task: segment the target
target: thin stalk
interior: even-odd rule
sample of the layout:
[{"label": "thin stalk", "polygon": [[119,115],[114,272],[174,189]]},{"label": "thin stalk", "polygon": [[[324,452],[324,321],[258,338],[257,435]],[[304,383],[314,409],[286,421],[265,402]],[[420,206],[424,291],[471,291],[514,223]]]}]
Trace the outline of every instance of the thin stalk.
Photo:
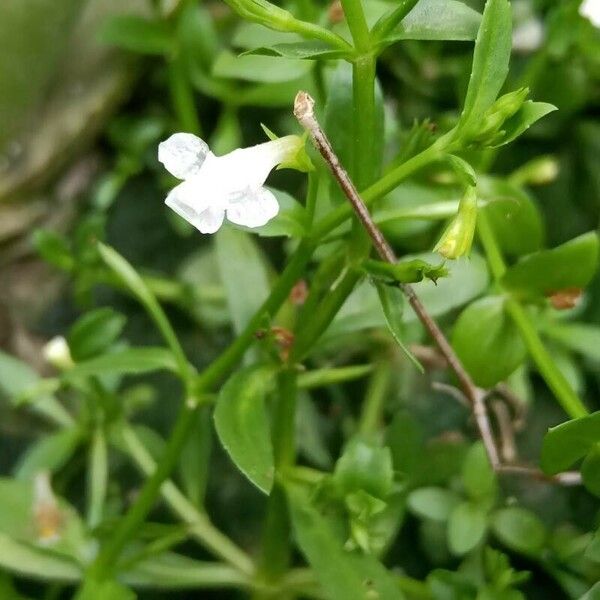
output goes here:
[{"label": "thin stalk", "polygon": [[[514,297],[508,297],[505,304],[507,312],[511,317],[528,349],[529,353],[546,383],[553,393],[561,406],[572,419],[587,415],[588,411],[582,401],[574,391],[548,352],[525,308]],[[506,270],[506,266],[492,229],[484,211],[480,211],[478,218],[478,233],[493,275],[498,285],[501,285],[501,279]]]},{"label": "thin stalk", "polygon": [[[394,251],[373,221],[366,206],[348,174],[340,163],[326,135],[320,126],[314,114],[314,100],[303,91],[296,96],[294,115],[309,133],[347,198],[350,204],[369,235],[378,254],[386,262],[393,263],[397,261]],[[499,464],[499,458],[483,401],[483,393],[474,383],[437,323],[429,314],[412,287],[406,284],[399,284],[399,287],[408,300],[415,313],[438,347],[441,353],[456,376],[465,395],[469,399],[477,427],[487,452],[491,464],[495,469]]]},{"label": "thin stalk", "polygon": [[362,6],[361,0],[341,0],[342,7],[356,48],[361,53],[368,51],[370,47],[370,34],[369,29]]},{"label": "thin stalk", "polygon": [[[232,541],[215,527],[204,512],[199,511],[184,495],[172,481],[168,480],[162,483],[160,491],[161,495],[170,508],[182,521],[188,525],[188,534],[195,539],[205,548],[240,571],[248,575],[252,574],[254,568],[251,558]],[[126,422],[121,425],[121,436],[125,445],[125,449],[141,471],[148,476],[156,469],[156,463],[133,429]]]},{"label": "thin stalk", "polygon": [[383,411],[391,378],[391,369],[388,361],[382,361],[377,366],[369,382],[360,420],[359,431],[365,435],[371,435],[377,432],[381,423]]},{"label": "thin stalk", "polygon": [[189,401],[183,402],[163,455],[152,474],[146,481],[135,502],[117,526],[90,568],[91,577],[102,580],[111,574],[126,543],[135,536],[136,532],[154,505],[162,484],[174,468],[193,425],[193,418],[198,406],[197,398],[204,392],[217,383],[242,357],[246,350],[255,339],[255,333],[262,323],[264,315],[274,315],[289,295],[291,289],[302,274],[314,248],[311,242],[303,240],[277,282],[268,298],[250,321],[242,334],[201,374],[197,377],[194,388],[194,397]]}]

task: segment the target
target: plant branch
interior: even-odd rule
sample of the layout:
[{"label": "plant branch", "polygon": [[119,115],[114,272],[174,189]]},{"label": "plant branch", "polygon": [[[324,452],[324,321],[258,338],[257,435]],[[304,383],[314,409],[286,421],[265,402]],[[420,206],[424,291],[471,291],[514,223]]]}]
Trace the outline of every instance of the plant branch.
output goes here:
[{"label": "plant branch", "polygon": [[[295,100],[294,114],[303,127],[308,131],[316,146],[326,162],[372,241],[375,248],[381,259],[389,263],[396,263],[397,259],[393,250],[379,229],[374,223],[368,210],[347,172],[342,166],[327,137],[316,119],[314,112],[314,101],[306,92],[299,92]],[[483,441],[492,466],[496,468],[500,463],[496,447],[483,400],[484,393],[476,386],[458,358],[447,339],[435,321],[429,314],[411,286],[407,284],[398,284],[415,313],[436,344],[460,383],[461,389],[470,402],[478,430]]]}]

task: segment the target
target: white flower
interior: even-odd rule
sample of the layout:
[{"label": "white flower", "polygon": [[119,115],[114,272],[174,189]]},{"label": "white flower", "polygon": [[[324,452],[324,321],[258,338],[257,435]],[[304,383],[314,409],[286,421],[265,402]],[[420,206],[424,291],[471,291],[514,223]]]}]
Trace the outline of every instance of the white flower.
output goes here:
[{"label": "white flower", "polygon": [[184,181],[170,192],[166,200],[167,205],[203,233],[214,233],[220,228],[226,216],[233,223],[253,228],[262,226],[278,214],[279,206],[274,194],[262,186],[270,172],[278,165],[307,170],[307,164],[304,160],[304,140],[294,134],[248,148],[237,149],[223,156],[215,156],[204,141],[190,133],[176,133],[159,145],[158,158],[170,173]]},{"label": "white flower", "polygon": [[579,14],[583,17],[589,19],[592,24],[596,27],[600,28],[600,0],[584,0],[580,6],[579,10]]},{"label": "white flower", "polygon": [[67,341],[63,336],[56,336],[46,343],[42,350],[45,360],[50,364],[60,370],[66,370],[72,367],[74,364]]}]

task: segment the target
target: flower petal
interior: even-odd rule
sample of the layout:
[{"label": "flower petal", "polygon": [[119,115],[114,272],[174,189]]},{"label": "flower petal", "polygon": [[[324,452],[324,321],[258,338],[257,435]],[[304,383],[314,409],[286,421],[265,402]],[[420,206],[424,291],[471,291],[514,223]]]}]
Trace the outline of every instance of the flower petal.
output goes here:
[{"label": "flower petal", "polygon": [[206,157],[210,154],[209,146],[202,140],[193,134],[187,133],[177,133],[170,136],[166,141],[160,142],[158,150],[158,158],[168,171],[176,177],[184,180],[190,177],[198,174]]},{"label": "flower petal", "polygon": [[264,225],[278,214],[279,210],[279,205],[274,194],[265,188],[260,188],[256,190],[247,189],[237,197],[230,199],[227,210],[227,219],[236,224],[252,228],[259,227]]}]

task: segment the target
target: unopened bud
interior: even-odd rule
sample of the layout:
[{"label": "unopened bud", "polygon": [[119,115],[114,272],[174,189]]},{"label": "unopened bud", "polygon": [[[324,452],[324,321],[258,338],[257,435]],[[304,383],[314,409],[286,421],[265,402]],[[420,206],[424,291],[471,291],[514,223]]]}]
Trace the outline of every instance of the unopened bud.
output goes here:
[{"label": "unopened bud", "polygon": [[456,259],[470,253],[475,231],[477,218],[477,195],[475,187],[469,187],[460,202],[457,214],[447,227],[434,249],[447,259]]},{"label": "unopened bud", "polygon": [[512,182],[522,185],[540,186],[549,184],[555,181],[560,172],[560,165],[558,159],[552,156],[542,156],[527,163],[513,173],[510,178]]},{"label": "unopened bud", "polygon": [[34,493],[33,515],[39,543],[49,545],[59,540],[62,521],[62,517],[58,503],[51,486],[50,477],[49,472],[40,472],[35,475],[33,483]]},{"label": "unopened bud", "polygon": [[74,366],[74,362],[72,358],[68,344],[66,340],[63,336],[56,336],[49,341],[43,348],[43,354],[46,361],[59,370],[68,370]]}]

